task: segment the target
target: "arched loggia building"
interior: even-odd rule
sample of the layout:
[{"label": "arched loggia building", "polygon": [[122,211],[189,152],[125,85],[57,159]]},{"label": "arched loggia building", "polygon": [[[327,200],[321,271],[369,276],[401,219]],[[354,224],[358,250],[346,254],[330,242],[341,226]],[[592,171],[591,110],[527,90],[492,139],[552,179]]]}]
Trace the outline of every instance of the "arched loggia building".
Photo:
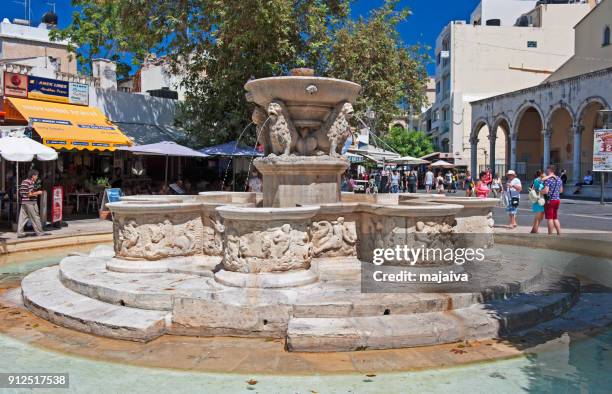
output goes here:
[{"label": "arched loggia building", "polygon": [[[604,109],[611,109],[612,97],[612,68],[601,70],[539,85],[533,87],[472,102],[472,108],[471,161],[472,172],[479,172],[479,148],[484,137],[489,145],[489,152],[499,152],[498,144],[502,141],[507,153],[504,157],[505,166],[503,170],[514,169],[523,180],[531,180],[535,171],[552,164],[568,172],[568,178],[575,182],[580,181],[587,171],[592,169],[593,137],[593,130],[602,126],[597,124],[597,111]],[[499,172],[499,157],[489,155],[488,166],[492,167],[496,164]],[[499,135],[500,131],[506,134],[502,139]],[[495,135],[488,130],[495,130]]]}]

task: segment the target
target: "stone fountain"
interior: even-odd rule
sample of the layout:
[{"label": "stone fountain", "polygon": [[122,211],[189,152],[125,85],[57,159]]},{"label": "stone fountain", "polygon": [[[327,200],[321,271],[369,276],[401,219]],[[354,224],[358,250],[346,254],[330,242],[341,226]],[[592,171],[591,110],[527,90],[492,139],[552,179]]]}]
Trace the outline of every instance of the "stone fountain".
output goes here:
[{"label": "stone fountain", "polygon": [[[459,233],[478,233],[484,249],[493,246],[491,211],[497,200],[401,197],[397,203],[383,202],[369,196],[340,193],[340,176],[349,166],[340,151],[351,132],[349,124],[360,86],[348,81],[313,76],[310,71],[299,75],[258,79],[246,82],[247,99],[255,105],[253,118],[267,155],[253,163],[263,175],[264,194],[219,192],[188,196],[133,196],[108,205],[113,214],[114,248],[98,247],[88,255],[74,255],[63,260],[60,265],[36,271],[22,281],[23,302],[33,313],[63,326],[108,337],[146,342],[162,335],[229,336],[284,338],[289,351],[338,351],[431,345],[469,339],[495,337],[504,332],[524,327],[563,312],[573,302],[575,293],[538,302],[544,312],[535,315],[523,305],[505,304],[507,298],[540,285],[541,269],[524,262],[509,265],[502,255],[491,253],[482,269],[472,272],[480,287],[458,293],[417,288],[392,294],[367,287],[374,250],[400,246],[454,248],[468,243]],[[415,269],[442,271],[462,270],[434,259],[421,261]],[[490,312],[491,304],[504,311],[502,317]]]}]

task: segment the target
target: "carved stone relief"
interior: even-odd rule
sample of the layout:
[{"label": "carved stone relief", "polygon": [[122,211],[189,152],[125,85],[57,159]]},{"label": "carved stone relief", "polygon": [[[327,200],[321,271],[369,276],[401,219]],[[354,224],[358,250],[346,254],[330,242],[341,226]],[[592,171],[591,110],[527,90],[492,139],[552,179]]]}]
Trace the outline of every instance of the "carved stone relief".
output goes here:
[{"label": "carved stone relief", "polygon": [[226,221],[225,235],[226,245],[223,264],[226,270],[245,273],[274,272],[282,272],[309,268],[313,252],[307,224],[267,223],[270,227],[261,229],[261,224],[249,222],[243,223],[232,221]]},{"label": "carved stone relief", "polygon": [[356,227],[354,222],[347,222],[344,217],[339,217],[337,220],[329,221],[328,220],[313,222],[311,230],[314,256],[320,257],[356,256],[356,250],[357,236]]},{"label": "carved stone relief", "polygon": [[116,257],[125,258],[156,260],[169,257],[197,255],[202,253],[203,241],[202,237],[203,229],[201,218],[183,215],[174,215],[165,217],[153,218],[147,217],[147,223],[142,223],[140,218],[132,218],[128,217],[120,218],[116,217],[113,225],[114,233],[114,246]]}]

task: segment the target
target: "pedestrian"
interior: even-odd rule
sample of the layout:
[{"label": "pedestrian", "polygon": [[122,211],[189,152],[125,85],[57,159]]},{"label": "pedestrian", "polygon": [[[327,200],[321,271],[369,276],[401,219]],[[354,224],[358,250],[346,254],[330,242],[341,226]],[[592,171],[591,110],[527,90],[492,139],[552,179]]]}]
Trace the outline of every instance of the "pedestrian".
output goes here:
[{"label": "pedestrian", "polygon": [[473,179],[470,171],[466,171],[466,176],[464,182],[464,188],[466,196],[467,197],[471,197],[472,195],[472,191],[474,188],[474,181]]},{"label": "pedestrian", "polygon": [[490,168],[486,168],[485,172],[485,176],[484,180],[486,185],[490,188],[491,187],[492,179],[493,179],[492,174]]},{"label": "pedestrian", "polygon": [[499,197],[501,193],[501,181],[500,177],[497,175],[493,177],[493,178],[491,186],[491,190],[493,194],[494,198],[499,198]]},{"label": "pedestrian", "polygon": [[400,176],[398,171],[397,170],[392,172],[390,177],[391,193],[395,194],[399,193],[399,188]]},{"label": "pedestrian", "polygon": [[479,176],[479,180],[476,185],[475,189],[475,193],[477,198],[488,198],[488,195],[490,190],[486,183],[486,172],[481,172]]},{"label": "pedestrian", "polygon": [[48,233],[44,233],[41,223],[37,201],[37,197],[42,194],[42,190],[35,190],[35,185],[39,177],[39,172],[33,169],[28,172],[28,177],[21,182],[19,189],[19,193],[21,206],[18,220],[17,237],[22,238],[26,236],[24,230],[27,219],[29,219],[37,236],[48,235]]},{"label": "pedestrian", "polygon": [[248,185],[248,191],[252,192],[261,193],[262,191],[262,182],[259,176],[259,173],[255,170],[253,170],[253,171],[250,178],[249,176]]},{"label": "pedestrian", "polygon": [[567,173],[565,169],[563,170],[562,170],[560,174],[560,178],[564,187],[567,181]]},{"label": "pedestrian", "polygon": [[444,182],[444,178],[442,177],[442,173],[443,172],[439,171],[437,176],[436,179],[437,190],[438,194],[444,194],[445,188]]},{"label": "pedestrian", "polygon": [[516,228],[517,226],[516,216],[520,202],[520,193],[522,190],[522,186],[521,181],[517,178],[515,170],[509,170],[506,175],[507,179],[506,189],[505,190],[508,195],[508,202],[507,210],[509,217],[509,228]]},{"label": "pedestrian", "polygon": [[418,183],[418,179],[417,172],[413,170],[409,172],[407,179],[408,192],[411,193],[417,193]]},{"label": "pedestrian", "polygon": [[555,173],[555,167],[551,165],[547,168],[546,173],[548,177],[544,182],[544,188],[542,192],[545,197],[545,206],[544,204],[545,219],[547,220],[548,232],[549,235],[553,233],[553,230],[556,230],[557,234],[561,235],[561,226],[558,217],[558,212],[560,204],[560,196],[563,192],[563,184],[561,179]]},{"label": "pedestrian", "polygon": [[529,193],[530,202],[532,203],[532,211],[534,214],[534,219],[532,227],[531,233],[538,233],[540,224],[544,216],[544,199],[542,196],[542,191],[544,188],[544,175],[541,170],[536,171],[533,183]]},{"label": "pedestrian", "polygon": [[457,191],[457,180],[458,182],[457,174],[456,170],[453,170],[452,173],[452,183],[451,190],[452,188],[452,193],[456,193]]},{"label": "pedestrian", "polygon": [[427,194],[431,194],[433,186],[434,182],[434,174],[431,169],[431,167],[429,167],[425,175],[425,189]]},{"label": "pedestrian", "polygon": [[451,193],[452,188],[453,176],[451,170],[448,170],[445,175],[444,180],[445,185],[448,193]]}]

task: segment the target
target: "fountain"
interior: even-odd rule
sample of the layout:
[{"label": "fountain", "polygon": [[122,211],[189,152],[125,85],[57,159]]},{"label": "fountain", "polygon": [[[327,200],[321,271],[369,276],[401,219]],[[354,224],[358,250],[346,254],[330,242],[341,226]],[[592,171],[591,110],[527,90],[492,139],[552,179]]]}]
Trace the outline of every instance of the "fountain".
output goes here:
[{"label": "fountain", "polygon": [[[401,195],[399,203],[390,203],[363,195],[344,195],[339,191],[340,177],[349,164],[339,153],[351,131],[349,123],[360,86],[348,81],[313,76],[307,69],[297,75],[251,80],[245,86],[248,101],[255,104],[253,118],[267,154],[253,163],[263,175],[264,194],[223,192],[201,193],[197,196],[133,196],[109,204],[114,223],[114,249],[98,248],[88,255],[75,255],[62,260],[59,266],[42,269],[27,276],[22,283],[23,302],[32,312],[59,325],[107,337],[147,342],[162,335],[268,337],[285,339],[287,350],[312,352],[394,348],[437,344],[469,339],[490,338],[552,318],[568,309],[576,299],[575,285],[555,296],[544,296],[535,302],[520,293],[543,288],[542,268],[528,261],[512,262],[490,249],[485,263],[469,273],[479,286],[453,293],[428,283],[421,287],[378,287],[371,280],[375,250],[402,247],[453,249],[470,245],[465,235],[474,232],[485,250],[493,245],[492,209],[498,200],[415,198]],[[418,272],[453,274],[466,269],[432,256],[410,268]],[[391,272],[399,272],[407,266],[393,257],[386,259]]]}]

